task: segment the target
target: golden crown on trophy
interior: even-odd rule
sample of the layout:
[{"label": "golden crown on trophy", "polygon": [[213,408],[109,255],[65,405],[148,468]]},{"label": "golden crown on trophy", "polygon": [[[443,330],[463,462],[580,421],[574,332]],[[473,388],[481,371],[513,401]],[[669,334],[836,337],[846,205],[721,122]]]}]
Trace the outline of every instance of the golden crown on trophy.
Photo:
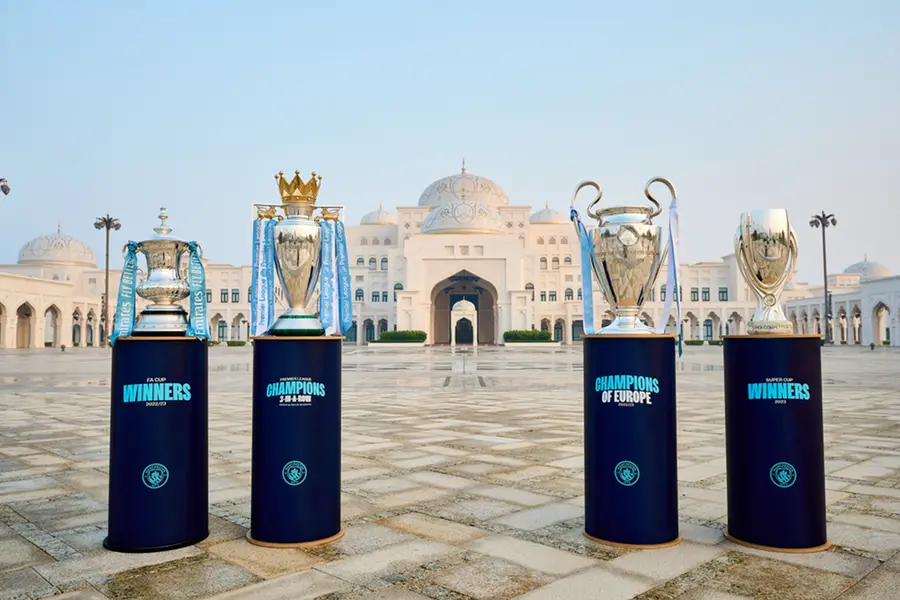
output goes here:
[{"label": "golden crown on trophy", "polygon": [[299,175],[299,170],[296,170],[294,177],[289,183],[281,171],[274,176],[278,183],[281,196],[283,203],[302,204],[315,204],[322,177],[313,172],[311,178],[308,182],[304,182]]}]

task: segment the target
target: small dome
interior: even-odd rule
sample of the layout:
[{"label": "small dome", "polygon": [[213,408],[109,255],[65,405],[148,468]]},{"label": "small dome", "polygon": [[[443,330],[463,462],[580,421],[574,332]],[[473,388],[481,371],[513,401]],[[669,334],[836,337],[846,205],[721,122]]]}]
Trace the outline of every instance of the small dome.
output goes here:
[{"label": "small dome", "polygon": [[549,207],[549,203],[547,203],[544,209],[538,211],[531,215],[530,220],[530,224],[567,224],[569,220],[568,216]]},{"label": "small dome", "polygon": [[88,245],[77,239],[64,234],[58,229],[57,233],[36,238],[25,244],[19,251],[18,264],[28,264],[32,263],[45,264],[60,264],[80,266],[96,267],[97,265],[94,253]]},{"label": "small dome", "polygon": [[363,216],[360,222],[360,225],[398,225],[398,219],[397,215],[384,209],[380,203],[377,210],[368,213]]},{"label": "small dome", "polygon": [[458,301],[453,305],[452,310],[457,311],[471,312],[475,312],[476,308],[474,304],[466,299],[463,299]]},{"label": "small dome", "polygon": [[506,194],[498,185],[488,178],[470,174],[466,170],[464,159],[460,173],[441,178],[429,185],[422,193],[418,202],[418,206],[433,207],[454,202],[466,198],[471,201],[478,202],[494,209],[510,204]]},{"label": "small dome", "polygon": [[859,274],[861,280],[869,280],[890,277],[894,274],[888,268],[881,264],[876,262],[868,261],[866,256],[863,261],[851,265],[843,271],[846,274]]}]

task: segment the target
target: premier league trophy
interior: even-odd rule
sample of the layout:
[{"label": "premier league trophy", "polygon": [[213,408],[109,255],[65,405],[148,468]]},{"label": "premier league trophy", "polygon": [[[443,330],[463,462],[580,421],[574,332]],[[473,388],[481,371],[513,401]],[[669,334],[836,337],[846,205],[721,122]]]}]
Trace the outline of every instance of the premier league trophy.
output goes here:
[{"label": "premier league trophy", "polygon": [[[123,552],[161,551],[194,544],[208,537],[208,394],[208,359],[205,276],[199,244],[173,238],[165,207],[160,209],[160,225],[154,229],[155,235],[141,242],[130,241],[124,249],[125,261],[119,286],[114,329],[110,338],[112,354],[108,537],[103,542],[107,549]],[[150,302],[136,320],[135,299],[136,294]],[[138,283],[138,255],[146,258],[146,276]],[[177,303],[189,300],[190,313]]]},{"label": "premier league trophy", "polygon": [[[677,507],[677,455],[675,405],[675,371],[676,349],[674,335],[663,333],[674,298],[677,315],[677,205],[675,187],[665,178],[650,179],[643,191],[653,206],[616,206],[595,210],[602,197],[602,187],[589,180],[577,185],[570,212],[581,246],[583,303],[586,334],[584,341],[585,537],[604,544],[632,548],[660,548],[680,544]],[[667,286],[671,291],[660,321],[663,326],[656,331],[640,319],[642,306],[651,296],[662,262],[669,255]],[[614,321],[595,334],[593,324],[592,272],[597,277],[601,291],[615,314]],[[668,243],[653,219],[661,213],[661,205],[650,192],[651,184],[662,183],[671,193]],[[584,227],[574,206],[577,193],[587,186],[598,192],[586,213],[598,222],[591,232]],[[628,506],[644,515],[639,519],[622,519],[618,508]]]},{"label": "premier league trophy", "polygon": [[728,524],[726,536],[734,542],[771,551],[795,552],[814,552],[829,549],[826,527],[824,449],[820,336],[796,334],[780,305],[780,297],[796,266],[798,244],[785,209],[752,210],[742,215],[735,239],[735,259],[744,281],[758,296],[757,308],[747,326],[747,335],[725,335],[724,349]]},{"label": "premier league trophy", "polygon": [[[275,176],[282,202],[278,205],[257,204],[253,233],[253,266],[251,316],[254,337],[251,528],[247,535],[249,542],[268,547],[302,547],[334,541],[344,535],[340,522],[341,352],[343,335],[352,325],[350,279],[344,226],[340,219],[341,206],[316,205],[322,178],[315,173],[305,182],[297,171],[290,181],[280,172]],[[290,308],[276,319],[274,313],[275,272]]]},{"label": "premier league trophy", "polygon": [[797,240],[785,209],[770,209],[753,211],[743,214],[734,241],[736,262],[743,279],[758,297],[757,308],[747,327],[747,333],[753,335],[778,334],[793,334],[793,324],[786,319],[779,301],[788,280],[793,274],[797,258]]}]

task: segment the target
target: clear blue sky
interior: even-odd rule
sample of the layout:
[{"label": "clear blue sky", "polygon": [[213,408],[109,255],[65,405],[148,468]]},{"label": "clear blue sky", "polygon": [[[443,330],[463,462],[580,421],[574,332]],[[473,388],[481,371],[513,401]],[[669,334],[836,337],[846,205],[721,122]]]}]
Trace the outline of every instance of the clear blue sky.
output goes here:
[{"label": "clear blue sky", "polygon": [[801,244],[800,275],[803,280],[821,281],[821,238],[807,225],[811,213],[824,209],[837,214],[840,225],[829,233],[829,270],[838,270],[867,254],[900,274],[900,201],[893,195],[900,158],[900,1],[691,2],[510,1],[308,2],[94,2],[0,0],[0,175],[9,178],[14,193],[0,201],[0,262],[12,262],[24,241],[57,228],[92,243],[102,261],[102,235],[91,227],[94,217],[107,211],[121,218],[123,229],[113,237],[118,265],[122,243],[149,235],[160,205],[167,206],[177,233],[200,241],[213,262],[250,262],[249,203],[277,201],[273,173],[316,170],[324,176],[321,201],[347,205],[351,223],[382,201],[386,207],[415,204],[422,189],[437,178],[457,171],[464,155],[470,172],[492,177],[516,204],[567,206],[574,184],[588,177],[603,183],[610,203],[640,202],[643,183],[654,174],[670,177],[679,189],[682,206],[682,256],[685,261],[712,260],[730,252],[739,213],[752,208],[785,207],[791,212]]}]

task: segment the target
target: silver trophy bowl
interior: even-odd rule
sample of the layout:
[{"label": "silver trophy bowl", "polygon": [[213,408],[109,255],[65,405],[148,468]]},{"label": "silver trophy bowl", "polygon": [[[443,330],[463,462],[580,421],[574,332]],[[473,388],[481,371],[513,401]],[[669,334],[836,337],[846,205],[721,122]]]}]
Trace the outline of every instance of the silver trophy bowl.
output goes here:
[{"label": "silver trophy bowl", "polygon": [[316,315],[317,303],[313,303],[315,289],[319,279],[321,268],[320,256],[321,250],[321,229],[311,216],[316,209],[314,204],[286,203],[281,206],[286,216],[274,226],[275,264],[277,273],[290,309],[278,317],[268,332],[272,335],[283,336],[318,336],[324,334],[324,328]]},{"label": "silver trophy bowl", "polygon": [[740,272],[745,281],[757,296],[757,307],[751,320],[746,327],[749,335],[793,335],[793,324],[786,318],[780,303],[780,297],[788,280],[793,273],[796,263],[798,246],[795,233],[791,226],[788,214],[784,208],[751,211],[743,214],[735,238],[735,257]]},{"label": "silver trophy bowl", "polygon": [[592,271],[597,278],[601,289],[615,316],[614,320],[597,333],[607,335],[614,334],[641,335],[654,334],[653,329],[641,322],[639,316],[642,307],[655,283],[662,263],[666,255],[666,247],[660,226],[652,224],[652,219],[661,213],[660,203],[650,194],[649,188],[653,183],[660,182],[667,186],[674,198],[676,190],[668,180],[658,177],[650,180],[645,186],[645,194],[654,206],[620,206],[594,211],[593,207],[600,202],[603,192],[601,187],[593,181],[584,181],[577,186],[573,196],[573,206],[579,191],[586,187],[593,187],[597,192],[596,199],[592,201],[587,210],[587,215],[597,220],[597,225],[590,234],[592,250],[591,263]]},{"label": "silver trophy bowl", "polygon": [[172,229],[166,225],[167,215],[165,208],[160,208],[160,225],[154,229],[155,234],[152,238],[138,243],[138,252],[145,256],[147,267],[147,275],[136,288],[137,295],[150,302],[141,312],[131,335],[138,336],[184,336],[188,328],[188,312],[178,303],[190,296],[190,287],[186,279],[186,265],[182,260],[189,254],[188,244],[171,236]]}]

